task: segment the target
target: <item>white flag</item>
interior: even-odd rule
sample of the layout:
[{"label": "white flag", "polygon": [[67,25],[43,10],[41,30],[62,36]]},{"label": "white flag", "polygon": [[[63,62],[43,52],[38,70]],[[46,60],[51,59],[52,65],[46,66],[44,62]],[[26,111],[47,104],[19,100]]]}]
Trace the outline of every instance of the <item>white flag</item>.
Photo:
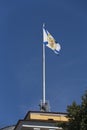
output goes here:
[{"label": "white flag", "polygon": [[49,30],[46,30],[43,26],[43,44],[44,44],[51,49],[57,54],[58,54],[58,53],[61,49],[61,48],[60,44],[56,42],[52,35],[47,31]]}]

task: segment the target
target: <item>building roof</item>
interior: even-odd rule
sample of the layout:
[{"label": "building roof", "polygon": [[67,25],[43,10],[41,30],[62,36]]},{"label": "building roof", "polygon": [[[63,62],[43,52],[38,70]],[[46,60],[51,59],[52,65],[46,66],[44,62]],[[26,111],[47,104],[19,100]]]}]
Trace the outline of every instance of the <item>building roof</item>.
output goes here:
[{"label": "building roof", "polygon": [[1,130],[50,130],[48,129],[62,130],[62,128],[57,126],[57,123],[62,121],[63,122],[68,122],[67,113],[57,112],[50,112],[34,111],[29,111],[25,117],[24,120],[19,120],[17,124],[15,125],[17,126],[11,126],[0,129]]}]

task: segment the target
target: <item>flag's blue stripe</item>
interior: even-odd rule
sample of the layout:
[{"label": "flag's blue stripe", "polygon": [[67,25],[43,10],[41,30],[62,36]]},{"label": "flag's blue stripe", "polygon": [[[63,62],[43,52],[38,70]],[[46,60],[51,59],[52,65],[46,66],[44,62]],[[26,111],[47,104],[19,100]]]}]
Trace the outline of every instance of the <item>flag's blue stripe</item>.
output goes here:
[{"label": "flag's blue stripe", "polygon": [[49,43],[47,42],[43,42],[43,44],[47,45]]},{"label": "flag's blue stripe", "polygon": [[57,54],[59,54],[59,51],[55,50],[53,51]]}]

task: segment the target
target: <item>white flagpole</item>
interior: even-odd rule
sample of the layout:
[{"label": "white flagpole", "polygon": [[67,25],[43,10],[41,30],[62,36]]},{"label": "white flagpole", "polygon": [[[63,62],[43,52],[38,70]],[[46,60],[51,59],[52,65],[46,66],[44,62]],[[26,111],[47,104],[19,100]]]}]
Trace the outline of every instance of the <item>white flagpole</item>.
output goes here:
[{"label": "white flagpole", "polygon": [[[46,91],[45,93],[46,89],[45,91],[46,85],[46,81],[45,76],[46,78],[45,73],[46,72],[45,65],[45,46],[46,46],[43,42],[43,47],[42,52],[43,53],[42,56],[42,60],[43,64],[42,62],[43,68],[42,66],[43,71],[43,75],[42,73],[43,78],[42,81],[43,79],[42,83],[43,81],[42,92],[42,100],[40,104],[40,110],[43,111],[50,111],[48,102],[46,100]],[[43,41],[44,43],[45,41],[47,36],[44,35],[46,35],[44,31],[45,31],[44,28],[45,25],[43,23]]]},{"label": "white flagpole", "polygon": [[[44,100],[46,100],[45,97],[45,45],[43,43],[43,100],[42,101],[44,105],[46,101]],[[44,26],[44,25],[43,24],[43,26]]]}]

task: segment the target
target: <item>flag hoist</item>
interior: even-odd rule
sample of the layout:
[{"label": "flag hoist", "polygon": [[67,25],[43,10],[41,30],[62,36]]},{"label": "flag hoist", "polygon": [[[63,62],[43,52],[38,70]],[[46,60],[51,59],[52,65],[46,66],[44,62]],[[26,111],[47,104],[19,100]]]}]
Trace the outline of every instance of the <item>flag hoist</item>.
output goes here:
[{"label": "flag hoist", "polygon": [[45,46],[46,46],[52,50],[53,50],[55,54],[59,54],[59,52],[61,49],[61,48],[60,44],[56,42],[54,38],[48,31],[45,27],[44,23],[43,26],[43,90],[42,88],[43,92],[43,95],[42,100],[40,104],[40,110],[42,111],[46,111],[44,112],[48,111],[46,112],[50,111],[49,103],[50,102],[46,101],[45,88],[46,84],[45,81],[46,83],[45,78]]}]

